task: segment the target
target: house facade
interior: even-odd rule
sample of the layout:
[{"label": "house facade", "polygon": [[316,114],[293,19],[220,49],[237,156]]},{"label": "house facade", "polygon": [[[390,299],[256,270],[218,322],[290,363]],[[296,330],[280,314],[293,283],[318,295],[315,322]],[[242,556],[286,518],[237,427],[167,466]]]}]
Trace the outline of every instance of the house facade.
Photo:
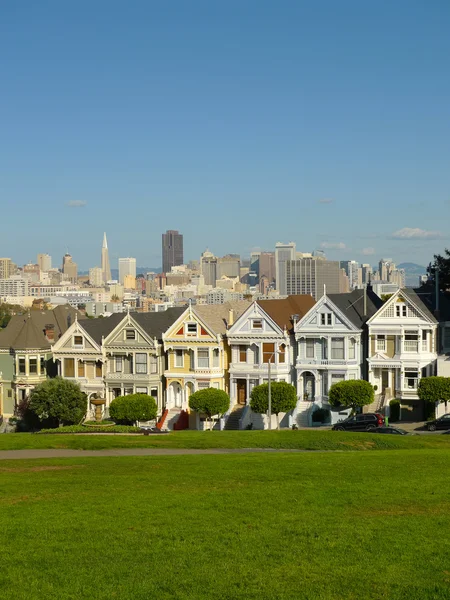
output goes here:
[{"label": "house facade", "polygon": [[111,402],[115,397],[137,393],[143,393],[153,396],[157,403],[159,415],[163,411],[165,403],[164,388],[164,375],[166,364],[162,340],[163,333],[185,309],[172,308],[160,313],[139,313],[115,314],[107,318],[77,321],[72,326],[53,348],[53,355],[60,376],[77,382],[90,399],[96,395],[106,399],[105,410],[106,416]]},{"label": "house facade", "polygon": [[166,390],[166,405],[169,410],[188,410],[189,395],[199,390],[211,387],[223,390],[229,393],[229,380],[228,376],[229,352],[225,337],[226,332],[231,320],[241,313],[250,303],[243,301],[238,302],[228,302],[222,305],[194,306],[189,306],[163,336],[164,349],[167,355],[167,368],[165,372]]},{"label": "house facade", "polygon": [[402,419],[419,420],[423,418],[423,408],[418,398],[417,389],[421,378],[436,374],[437,352],[437,334],[438,322],[427,306],[413,290],[405,288],[396,292],[368,321],[369,342],[368,347],[368,380],[376,387],[382,404],[388,404],[390,399],[397,398],[401,400]]},{"label": "house facade", "polygon": [[13,316],[7,327],[0,332],[0,413],[7,417],[14,414],[20,402],[29,397],[32,390],[49,377],[56,374],[52,360],[52,349],[56,342],[78,317],[83,318],[80,313],[68,305],[64,305],[52,310],[30,310],[21,315]]},{"label": "house facade", "polygon": [[[236,320],[227,333],[228,344],[231,351],[230,372],[230,398],[232,406],[249,406],[252,387],[268,382],[270,368],[270,380],[275,382],[284,381],[292,384],[295,380],[295,348],[293,332],[294,325],[315,303],[314,299],[306,294],[281,299],[256,301]],[[248,422],[258,428],[268,426],[268,422],[260,416],[257,417],[247,410],[243,414],[243,425]]]},{"label": "house facade", "polygon": [[333,409],[328,402],[328,393],[331,386],[341,381],[363,379],[366,375],[366,344],[367,338],[365,324],[368,319],[376,313],[382,302],[375,294],[361,290],[356,290],[351,293],[324,295],[295,326],[296,359],[295,363],[298,403],[293,415],[294,422],[301,426],[310,426],[313,411],[317,408],[325,408],[330,410],[332,424],[347,416],[348,410]]}]

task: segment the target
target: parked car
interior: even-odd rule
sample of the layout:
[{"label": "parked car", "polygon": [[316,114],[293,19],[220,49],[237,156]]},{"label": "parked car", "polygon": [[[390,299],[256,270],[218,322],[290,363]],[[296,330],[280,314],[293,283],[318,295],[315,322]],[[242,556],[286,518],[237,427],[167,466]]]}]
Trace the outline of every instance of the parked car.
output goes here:
[{"label": "parked car", "polygon": [[437,429],[450,429],[450,413],[447,413],[440,417],[427,423],[427,429],[430,431],[434,431]]},{"label": "parked car", "polygon": [[[384,434],[408,435],[413,434],[403,429],[397,427],[387,426],[381,426],[374,429],[373,428],[373,433]],[[412,435],[416,435],[418,434],[414,434]]]},{"label": "parked car", "polygon": [[336,431],[369,431],[375,429],[384,425],[385,421],[383,415],[376,413],[368,413],[362,414],[355,415],[335,424],[332,429]]}]

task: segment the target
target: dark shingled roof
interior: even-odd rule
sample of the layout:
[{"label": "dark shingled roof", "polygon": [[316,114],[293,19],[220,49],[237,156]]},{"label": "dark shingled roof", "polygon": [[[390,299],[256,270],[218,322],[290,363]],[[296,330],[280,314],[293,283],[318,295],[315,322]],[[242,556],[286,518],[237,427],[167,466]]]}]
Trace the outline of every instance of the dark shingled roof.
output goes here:
[{"label": "dark shingled roof", "polygon": [[[427,286],[413,289],[422,301],[427,306],[428,310],[434,314],[436,307],[436,295],[435,290]],[[439,322],[446,322],[450,321],[450,293],[441,291],[439,294]]]},{"label": "dark shingled roof", "polygon": [[382,306],[383,302],[370,288],[367,292],[366,307],[366,314],[364,314],[364,290],[355,290],[349,293],[331,294],[326,295],[331,301],[356,327],[361,328],[365,322],[373,316]]},{"label": "dark shingled roof", "polygon": [[[151,338],[162,339],[162,335],[181,315],[186,309],[186,307],[174,307],[161,312],[137,313],[130,313],[131,317],[138,323]],[[106,318],[88,319],[83,321],[82,325],[86,332],[100,345],[102,341],[102,337],[106,337],[114,330],[116,326],[126,318],[127,313],[116,313]]]},{"label": "dark shingled roof", "polygon": [[288,331],[292,331],[294,325],[291,317],[294,315],[298,315],[299,320],[314,306],[316,302],[314,298],[309,295],[291,295],[284,299],[262,300],[258,300],[257,303],[277,324],[282,329],[286,328]]},{"label": "dark shingled roof", "polygon": [[401,292],[405,297],[410,299],[413,304],[414,304],[434,322],[437,323],[437,320],[428,306],[426,302],[421,299],[421,295],[420,297],[413,288],[402,288]]},{"label": "dark shingled roof", "polygon": [[[6,328],[0,331],[0,348],[27,349],[50,349],[53,343],[56,342],[74,321],[76,316],[79,320],[85,320],[84,315],[69,305],[67,304],[59,306],[53,310],[39,311],[41,310],[30,310],[21,315],[14,315],[11,319]],[[53,325],[54,333],[54,339],[50,341],[46,337],[45,332],[47,325]]]}]

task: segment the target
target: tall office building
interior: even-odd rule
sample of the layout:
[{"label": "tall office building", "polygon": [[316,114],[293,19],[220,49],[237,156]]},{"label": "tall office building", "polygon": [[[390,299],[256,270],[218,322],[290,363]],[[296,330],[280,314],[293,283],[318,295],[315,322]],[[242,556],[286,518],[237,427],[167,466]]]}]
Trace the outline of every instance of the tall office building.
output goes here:
[{"label": "tall office building", "polygon": [[6,279],[10,277],[13,273],[12,260],[9,258],[0,258],[0,279]]},{"label": "tall office building", "polygon": [[200,263],[201,273],[204,278],[205,285],[211,285],[215,288],[217,277],[217,259],[210,251],[206,250],[202,255],[200,259]]},{"label": "tall office building", "polygon": [[366,264],[362,264],[361,269],[362,267],[362,282],[365,286],[366,285],[371,281],[372,273],[372,268],[370,264],[364,263]]},{"label": "tall office building", "polygon": [[130,275],[134,278],[136,278],[136,259],[128,257],[129,258],[119,258],[118,264],[119,270],[119,284],[123,285],[126,276]]},{"label": "tall office building", "polygon": [[296,245],[293,241],[287,244],[277,242],[275,248],[275,264],[276,288],[280,295],[287,295],[286,274],[286,262],[289,261],[295,260],[296,256]]},{"label": "tall office building", "polygon": [[102,268],[98,267],[94,267],[94,268],[89,269],[89,284],[93,287],[102,287],[103,285],[103,273]]},{"label": "tall office building", "polygon": [[217,280],[224,276],[229,277],[240,277],[240,269],[241,263],[240,256],[235,254],[230,254],[223,257],[217,259]]},{"label": "tall office building", "polygon": [[170,272],[172,267],[184,264],[183,253],[183,235],[176,230],[167,230],[165,234],[162,234],[162,272],[165,273]]},{"label": "tall office building", "polygon": [[268,285],[270,286],[274,283],[276,278],[275,259],[275,254],[272,252],[261,252],[259,258],[259,265],[258,274],[260,279],[264,277],[268,279]]},{"label": "tall office building", "polygon": [[345,272],[349,279],[349,285],[351,290],[357,288],[362,284],[362,272],[357,261],[351,260],[347,261],[340,261],[340,267],[344,269]]},{"label": "tall office building", "polygon": [[385,281],[389,281],[389,275],[391,271],[395,266],[391,258],[386,258],[388,259],[381,259],[379,262],[379,275],[381,280]]},{"label": "tall office building", "polygon": [[111,274],[108,247],[107,242],[106,233],[104,233],[101,255],[101,263],[102,275],[103,283],[105,284],[112,279]]},{"label": "tall office building", "polygon": [[37,257],[37,263],[39,266],[40,271],[45,272],[49,272],[52,267],[52,263],[51,256],[48,254],[38,254]]},{"label": "tall office building", "polygon": [[329,261],[312,257],[285,261],[286,277],[286,293],[289,295],[306,294],[311,295],[317,300],[323,295],[325,287],[327,293],[340,293],[342,282],[341,269],[338,261]]},{"label": "tall office building", "polygon": [[65,254],[63,258],[62,270],[66,280],[68,280],[72,283],[77,283],[77,264],[72,260],[72,256],[69,254]]}]

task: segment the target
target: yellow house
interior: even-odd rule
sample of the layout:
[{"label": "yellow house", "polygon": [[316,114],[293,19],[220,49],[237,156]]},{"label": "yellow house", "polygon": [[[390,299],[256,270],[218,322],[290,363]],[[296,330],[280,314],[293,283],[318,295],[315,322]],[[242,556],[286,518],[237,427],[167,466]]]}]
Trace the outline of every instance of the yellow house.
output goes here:
[{"label": "yellow house", "polygon": [[163,335],[164,350],[167,354],[167,369],[165,373],[166,387],[166,408],[170,410],[179,411],[188,409],[189,395],[198,390],[211,387],[223,390],[229,393],[229,383],[228,368],[230,360],[229,348],[226,342],[225,335],[227,330],[249,305],[248,301],[239,301],[216,305],[189,306],[171,327]]}]

